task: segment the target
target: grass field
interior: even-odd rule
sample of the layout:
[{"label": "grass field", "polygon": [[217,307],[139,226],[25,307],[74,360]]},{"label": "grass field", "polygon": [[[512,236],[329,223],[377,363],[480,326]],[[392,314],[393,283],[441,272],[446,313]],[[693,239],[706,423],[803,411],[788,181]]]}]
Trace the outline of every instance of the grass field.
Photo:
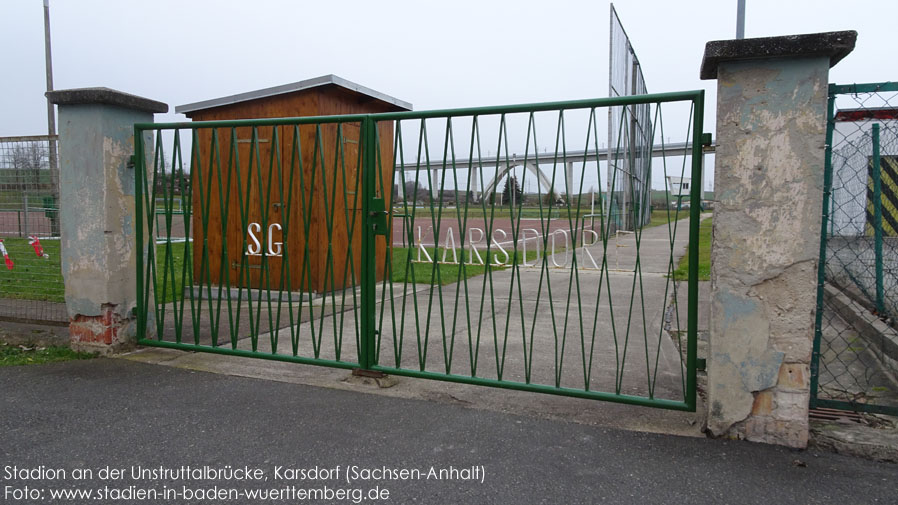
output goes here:
[{"label": "grass field", "polygon": [[157,244],[156,249],[156,286],[155,291],[158,297],[168,302],[180,299],[182,291],[182,279],[184,271],[185,243],[171,243],[171,254],[166,254],[167,246],[164,244]]},{"label": "grass field", "polygon": [[14,264],[13,270],[8,270],[4,264],[0,261],[0,295],[4,298],[40,300],[54,302],[64,302],[64,287],[61,271],[60,240],[42,240],[41,244],[45,253],[49,255],[47,259],[36,255],[33,247],[28,244],[28,240],[23,238],[5,238],[3,242]]},{"label": "grass field", "polygon": [[[701,222],[699,234],[699,260],[698,277],[700,281],[706,281],[710,280],[710,258],[712,222],[712,218],[708,218]],[[687,280],[688,272],[688,261],[689,251],[693,244],[689,244],[685,255],[681,258],[677,268],[674,272],[674,278],[678,280]]]},{"label": "grass field", "polygon": [[50,347],[28,346],[10,345],[0,342],[0,366],[12,366],[47,363],[72,360],[89,359],[96,357],[96,355],[91,353],[77,352],[65,347]]},{"label": "grass field", "polygon": [[[13,270],[8,270],[4,264],[0,262],[0,297],[4,298],[38,300],[60,303],[64,302],[64,285],[61,271],[60,240],[42,240],[41,245],[49,258],[38,257],[26,239],[6,238],[4,244],[14,264]],[[171,259],[173,260],[175,276],[175,293],[179,293],[181,284],[180,280],[183,263],[183,244],[173,244]],[[157,282],[160,292],[163,285],[163,270],[161,260],[164,256],[165,246],[161,244],[157,246],[158,269],[157,274]],[[172,288],[171,270],[169,268],[166,298],[172,299]]]},{"label": "grass field", "polygon": [[[25,200],[23,190],[2,190],[0,193],[0,209],[19,210],[23,208]],[[28,197],[29,203],[29,207],[41,207],[45,197],[53,197],[52,193],[41,193],[29,191]]]},{"label": "grass field", "polygon": [[650,223],[646,227],[652,227],[666,224],[672,220],[685,219],[689,217],[689,210],[680,210],[678,215],[676,210],[672,209],[668,212],[667,210],[652,210]]},{"label": "grass field", "polygon": [[[410,251],[413,259],[417,259],[417,250],[399,247],[394,247],[392,251],[391,264],[392,271],[391,280],[395,283],[414,282],[418,284],[437,284],[438,279],[441,285],[451,284],[459,280],[483,274],[486,270],[485,265],[462,265],[437,264],[435,268],[433,263],[406,262]],[[426,248],[431,257],[439,260],[443,253],[443,249]]]},{"label": "grass field", "polygon": [[[466,262],[463,268],[460,264],[438,263],[435,269],[433,263],[416,262],[407,263],[409,248],[394,247],[392,251],[392,272],[391,279],[394,283],[414,280],[415,284],[437,284],[437,272],[439,276],[439,284],[445,285],[486,273],[486,265],[474,264],[467,264],[469,257],[459,248],[456,252],[458,260]],[[431,258],[440,261],[443,256],[444,249],[426,248]],[[538,258],[536,250],[527,250],[526,262],[532,262]],[[499,260],[505,260],[504,256],[496,252],[490,252],[490,261]],[[493,262],[492,270],[504,270],[509,265],[497,265]],[[417,250],[412,247],[411,252],[413,259],[417,259]],[[480,254],[486,264],[487,260],[485,251],[481,251]],[[451,249],[447,255],[447,261],[452,261]],[[539,257],[545,256],[545,251],[540,250]],[[518,257],[518,263],[524,262],[523,257]],[[564,248],[557,248],[555,252],[563,252]],[[509,258],[513,251],[509,251]],[[422,253],[422,260],[426,260]]]}]

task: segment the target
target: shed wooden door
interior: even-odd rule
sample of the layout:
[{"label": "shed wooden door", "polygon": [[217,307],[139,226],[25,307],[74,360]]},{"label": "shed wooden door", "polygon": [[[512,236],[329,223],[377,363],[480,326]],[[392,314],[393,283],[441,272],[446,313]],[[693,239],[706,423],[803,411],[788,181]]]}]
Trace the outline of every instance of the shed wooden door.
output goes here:
[{"label": "shed wooden door", "polygon": [[[251,127],[198,129],[195,168],[192,173],[193,195],[194,283],[258,289],[285,290],[320,293],[343,289],[357,284],[361,276],[361,188],[360,123],[352,123],[291,126],[255,127],[256,142]],[[385,201],[389,201],[392,177],[392,127],[382,124],[380,147]],[[383,279],[385,244],[379,244],[376,278]],[[208,224],[203,222],[203,208],[208,216]]]},{"label": "shed wooden door", "polygon": [[316,182],[313,194],[312,218],[313,228],[309,234],[315,245],[312,255],[312,276],[314,289],[318,292],[327,292],[355,285],[360,277],[361,259],[361,190],[359,173],[361,166],[359,154],[360,127],[358,123],[321,125],[320,146],[318,151],[324,155],[312,163],[307,172],[315,171]]},{"label": "shed wooden door", "polygon": [[[284,203],[287,193],[282,184],[285,168],[282,160],[279,168],[277,156],[282,155],[283,137],[275,139],[273,127],[260,127],[256,129],[256,141],[253,143],[253,128],[218,129],[214,137],[212,129],[200,129],[197,136],[200,146],[193,146],[196,158],[191,178],[193,187],[194,269],[195,282],[216,285],[225,284],[225,279],[233,287],[247,287],[255,289],[280,289],[284,279],[283,270],[284,239],[285,234]],[[208,213],[208,221],[204,223],[203,214]],[[268,268],[263,270],[263,258]],[[277,139],[278,149],[273,147]]]}]

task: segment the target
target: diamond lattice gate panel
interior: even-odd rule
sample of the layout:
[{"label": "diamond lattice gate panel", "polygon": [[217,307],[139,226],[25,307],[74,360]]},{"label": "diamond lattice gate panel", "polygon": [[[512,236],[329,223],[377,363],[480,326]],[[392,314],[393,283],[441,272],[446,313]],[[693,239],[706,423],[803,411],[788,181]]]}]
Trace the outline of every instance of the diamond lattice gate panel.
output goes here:
[{"label": "diamond lattice gate panel", "polygon": [[[697,248],[690,248],[688,283],[672,276],[690,240],[697,244],[699,206],[682,213],[669,205],[654,214],[652,224],[623,234],[604,213],[607,198],[619,198],[614,170],[607,169],[603,145],[606,108],[641,104],[651,109],[659,187],[669,177],[700,176],[703,96],[700,91],[555,103],[418,112],[136,125],[141,255],[139,277],[139,331],[142,344],[367,370],[392,374],[685,410],[695,409]],[[688,334],[666,332],[663,318],[679,316],[671,305],[679,289],[689,289]],[[670,137],[683,139],[675,145],[664,144]],[[183,228],[181,238],[169,231]]]}]

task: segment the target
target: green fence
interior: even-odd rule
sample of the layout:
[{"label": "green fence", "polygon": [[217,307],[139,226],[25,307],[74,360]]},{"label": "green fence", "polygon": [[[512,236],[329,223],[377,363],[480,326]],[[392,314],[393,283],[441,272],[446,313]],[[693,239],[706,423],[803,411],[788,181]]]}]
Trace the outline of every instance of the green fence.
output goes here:
[{"label": "green fence", "polygon": [[[681,144],[677,155],[654,158],[659,185],[671,174],[701,180],[703,91],[499,107],[300,118],[135,125],[137,193],[138,279],[138,328],[140,344],[328,366],[684,410],[695,410],[696,348],[697,248],[690,248],[688,296],[676,296],[682,286],[671,278],[690,239],[697,244],[699,206],[680,212],[667,203],[657,216],[662,224],[622,233],[601,209],[613,208],[625,175],[589,153],[602,151],[604,115],[615,108],[624,122],[636,104],[649,104],[655,141],[663,154],[671,137]],[[513,178],[503,199],[499,194],[506,184],[492,184],[497,193],[483,192],[489,179],[498,175]],[[688,332],[666,331],[681,313],[688,314]],[[677,310],[676,301],[689,299],[685,310]],[[698,202],[701,188],[695,184],[692,197]]]},{"label": "green fence", "polygon": [[812,364],[812,407],[826,407],[871,412],[898,414],[898,332],[894,329],[898,309],[898,83],[876,83],[872,84],[829,85],[829,99],[823,213],[815,336]]}]

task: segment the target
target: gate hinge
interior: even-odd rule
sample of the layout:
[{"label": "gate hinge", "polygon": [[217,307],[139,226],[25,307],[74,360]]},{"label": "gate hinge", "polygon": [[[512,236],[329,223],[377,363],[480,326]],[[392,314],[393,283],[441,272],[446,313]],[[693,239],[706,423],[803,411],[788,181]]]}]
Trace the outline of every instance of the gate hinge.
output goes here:
[{"label": "gate hinge", "polygon": [[132,169],[134,169],[136,165],[136,159],[137,161],[136,155],[131,155],[127,163],[127,168]]},{"label": "gate hinge", "polygon": [[701,137],[701,141],[703,146],[708,146],[712,145],[713,141],[711,133],[703,133]]},{"label": "gate hinge", "polygon": [[696,370],[699,371],[706,371],[707,365],[706,359],[704,358],[697,358],[696,361]]}]

